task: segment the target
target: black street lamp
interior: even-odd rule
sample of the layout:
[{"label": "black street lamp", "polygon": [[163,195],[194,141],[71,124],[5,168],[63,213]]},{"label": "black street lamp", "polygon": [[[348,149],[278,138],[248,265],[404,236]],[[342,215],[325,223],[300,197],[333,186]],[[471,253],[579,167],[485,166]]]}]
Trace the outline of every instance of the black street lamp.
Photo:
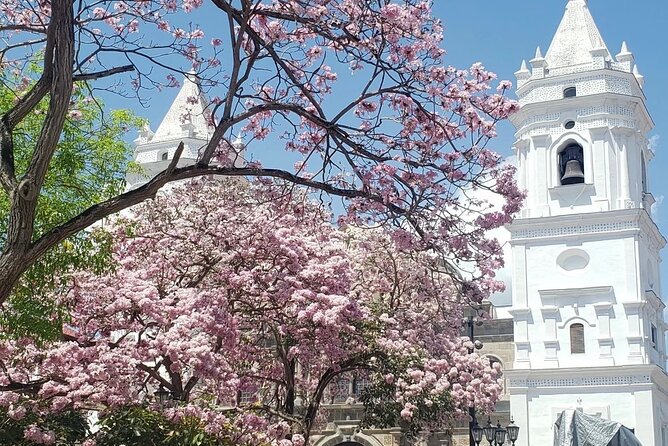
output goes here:
[{"label": "black street lamp", "polygon": [[471,434],[475,443],[476,446],[478,446],[480,443],[482,439],[483,435],[483,428],[479,426],[477,420],[474,420],[473,426],[471,429]]},{"label": "black street lamp", "polygon": [[171,392],[167,390],[161,385],[160,385],[159,389],[154,392],[154,394],[157,399],[160,406],[161,407],[166,407],[170,403],[171,397]]},{"label": "black street lamp", "polygon": [[489,417],[486,425],[483,429],[486,440],[488,441],[490,446],[492,446],[493,442],[495,441],[495,437],[496,427],[492,425],[491,420]]},{"label": "black street lamp", "polygon": [[508,434],[508,438],[511,442],[513,446],[514,446],[519,434],[519,427],[515,425],[512,417],[511,416],[510,423],[506,428]]},{"label": "black street lamp", "polygon": [[501,427],[500,422],[497,421],[497,426],[495,434],[496,444],[500,446],[502,446],[505,441],[507,432],[505,428]]},{"label": "black street lamp", "polygon": [[484,428],[481,428],[476,421],[471,431],[471,435],[475,440],[477,446],[482,439],[483,433],[490,446],[503,446],[507,439],[514,445],[519,433],[519,427],[515,425],[511,418],[510,424],[505,428],[501,426],[499,421],[495,427],[491,422],[491,420],[488,416],[488,421]]}]

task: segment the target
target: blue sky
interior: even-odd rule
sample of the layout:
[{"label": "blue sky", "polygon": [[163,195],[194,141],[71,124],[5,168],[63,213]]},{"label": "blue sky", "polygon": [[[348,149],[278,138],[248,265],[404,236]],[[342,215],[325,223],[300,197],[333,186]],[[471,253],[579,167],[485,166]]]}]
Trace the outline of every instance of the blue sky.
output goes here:
[{"label": "blue sky", "polygon": [[[465,68],[478,61],[499,75],[499,79],[515,81],[513,73],[519,68],[522,59],[531,59],[538,44],[546,52],[563,14],[567,0],[482,0],[474,1],[434,0],[434,14],[443,20],[445,27],[444,46],[448,53],[444,63],[460,68]],[[624,39],[634,54],[636,62],[645,79],[645,91],[648,107],[656,126],[650,135],[656,143],[656,156],[650,166],[649,174],[650,188],[659,203],[668,193],[668,176],[664,173],[668,167],[668,46],[668,0],[589,0],[589,7],[611,53],[617,54]],[[141,109],[137,112],[151,121],[154,130],[157,126],[177,91],[167,90],[153,98],[148,109]],[[503,156],[511,155],[515,131],[508,122],[499,128],[499,136],[492,145]],[[668,235],[668,208],[659,206],[657,217],[662,234]],[[662,278],[668,278],[668,262],[664,262]]]}]

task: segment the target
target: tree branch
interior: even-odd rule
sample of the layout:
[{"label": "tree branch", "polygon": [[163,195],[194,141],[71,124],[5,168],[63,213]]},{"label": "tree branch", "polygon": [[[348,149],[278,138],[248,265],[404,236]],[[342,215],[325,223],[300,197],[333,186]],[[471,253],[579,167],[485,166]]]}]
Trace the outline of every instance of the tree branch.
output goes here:
[{"label": "tree branch", "polygon": [[[33,244],[30,256],[32,263],[49,249],[72,235],[88,227],[94,223],[102,219],[155,196],[159,189],[169,182],[207,175],[236,176],[266,177],[282,179],[300,185],[320,190],[333,195],[348,198],[365,198],[385,204],[381,196],[372,195],[367,192],[356,189],[344,189],[322,182],[299,176],[287,171],[276,169],[245,167],[240,168],[192,165],[173,169],[172,173],[165,171],[159,174],[143,186],[91,207],[67,222],[53,229],[45,234]],[[393,211],[400,215],[405,212],[402,208],[389,204]]]},{"label": "tree branch", "polygon": [[123,66],[117,67],[102,71],[97,72],[85,73],[78,74],[73,76],[73,81],[84,81],[95,80],[126,72],[135,71],[134,65],[125,65]]}]

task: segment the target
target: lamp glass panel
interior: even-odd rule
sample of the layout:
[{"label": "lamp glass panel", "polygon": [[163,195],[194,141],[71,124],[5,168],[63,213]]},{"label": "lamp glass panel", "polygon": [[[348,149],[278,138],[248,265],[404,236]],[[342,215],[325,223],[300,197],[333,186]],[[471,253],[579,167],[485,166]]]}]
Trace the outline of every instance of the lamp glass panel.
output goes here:
[{"label": "lamp glass panel", "polygon": [[497,428],[495,434],[495,438],[496,442],[498,445],[502,445],[505,441],[506,437],[506,429],[502,428]]}]

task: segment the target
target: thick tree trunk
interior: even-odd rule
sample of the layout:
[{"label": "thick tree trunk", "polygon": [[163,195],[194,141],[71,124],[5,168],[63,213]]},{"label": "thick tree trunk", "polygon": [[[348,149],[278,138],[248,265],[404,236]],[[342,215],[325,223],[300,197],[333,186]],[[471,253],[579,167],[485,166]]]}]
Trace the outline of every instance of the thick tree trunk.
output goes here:
[{"label": "thick tree trunk", "polygon": [[13,287],[21,276],[22,272],[26,269],[23,265],[20,255],[15,254],[11,252],[9,252],[0,256],[0,302],[4,302],[10,294]]},{"label": "thick tree trunk", "polygon": [[[48,91],[49,97],[49,105],[29,166],[21,179],[13,178],[14,172],[13,165],[5,165],[4,171],[6,179],[3,183],[10,198],[11,208],[9,215],[4,251],[0,257],[0,303],[6,299],[20,276],[34,260],[31,255],[36,206],[47,171],[61,135],[67,114],[73,87],[74,44],[73,13],[73,5],[71,0],[51,0],[51,20],[47,28],[47,39],[42,76],[33,89],[11,110],[3,116],[3,145],[11,147],[12,131]],[[2,163],[14,163],[11,156],[3,156]]]}]

